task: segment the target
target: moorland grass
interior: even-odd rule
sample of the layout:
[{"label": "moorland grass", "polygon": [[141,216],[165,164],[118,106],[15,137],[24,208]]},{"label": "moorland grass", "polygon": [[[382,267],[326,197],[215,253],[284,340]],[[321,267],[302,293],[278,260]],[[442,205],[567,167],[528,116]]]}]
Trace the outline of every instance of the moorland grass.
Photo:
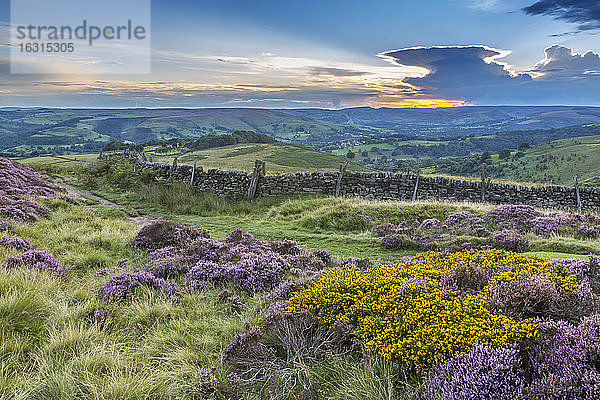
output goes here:
[{"label": "moorland grass", "polygon": [[[240,297],[245,307],[237,313],[218,300],[220,288],[183,294],[180,303],[173,303],[165,293],[141,287],[130,300],[102,303],[97,296],[98,286],[108,278],[98,271],[116,266],[120,259],[127,259],[130,267],[138,267],[146,253],[132,248],[127,244],[140,228],[126,217],[130,208],[165,216],[206,229],[213,237],[221,237],[239,226],[262,239],[292,239],[311,249],[326,249],[336,256],[368,257],[375,261],[398,262],[415,251],[392,251],[382,248],[368,229],[374,224],[447,217],[452,212],[469,209],[481,214],[493,206],[466,203],[402,202],[323,197],[265,198],[249,202],[196,193],[185,184],[157,182],[146,184],[139,182],[126,189],[98,180],[93,190],[126,208],[122,209],[95,204],[77,205],[58,199],[43,202],[53,213],[33,224],[14,224],[8,233],[30,240],[40,249],[50,251],[58,260],[74,269],[73,275],[61,278],[35,269],[0,269],[0,399],[202,399],[196,380],[204,367],[217,366],[216,376],[224,379],[226,374],[221,357],[222,350],[235,334],[243,331],[244,321],[258,322],[263,301],[260,295],[251,296],[232,287],[226,287]],[[357,359],[352,355],[344,355],[318,365],[305,366],[305,371],[318,386],[324,397],[331,399],[407,399],[411,388],[398,377],[398,372],[390,363],[375,358]],[[599,244],[597,240],[584,241],[566,237],[551,237],[533,249],[546,258],[557,257],[556,251],[570,253]],[[6,257],[17,255],[16,251],[0,247],[0,264],[4,265]],[[93,313],[100,308],[108,310],[109,318],[97,320]],[[64,176],[76,182],[80,176]],[[259,399],[248,394],[245,398]]]},{"label": "moorland grass", "polygon": [[[103,268],[113,267],[120,258],[132,260],[143,255],[126,244],[139,228],[126,220],[102,217],[81,207],[74,206],[65,210],[55,210],[51,217],[30,225],[14,225],[10,234],[17,234],[34,242],[38,248],[49,250],[63,263],[74,267],[74,273],[68,277],[55,277],[44,271],[21,268],[9,270],[0,269],[0,330],[2,336],[0,352],[0,398],[7,399],[148,399],[198,398],[194,393],[194,381],[201,368],[215,363],[214,357],[233,335],[241,330],[244,321],[255,321],[259,299],[239,293],[247,304],[243,312],[233,313],[217,300],[217,290],[185,294],[180,304],[173,303],[166,295],[144,288],[139,289],[132,300],[102,305],[96,295],[99,286],[106,278],[96,273]],[[111,315],[106,321],[96,321],[92,315],[98,307],[109,308]],[[15,252],[1,249],[0,263]]]}]

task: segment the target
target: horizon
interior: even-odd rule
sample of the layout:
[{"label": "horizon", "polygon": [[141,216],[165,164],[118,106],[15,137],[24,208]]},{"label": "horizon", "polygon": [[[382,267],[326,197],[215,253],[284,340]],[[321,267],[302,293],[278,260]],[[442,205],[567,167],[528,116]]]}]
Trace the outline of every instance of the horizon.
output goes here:
[{"label": "horizon", "polygon": [[360,106],[340,108],[308,107],[253,107],[249,106],[243,107],[229,106],[231,107],[221,106],[175,106],[153,107],[64,107],[38,106],[0,106],[0,110],[12,109],[31,110],[37,109],[60,110],[216,110],[220,109],[235,110],[265,110],[269,111],[288,110],[311,110],[340,111],[356,109],[361,109],[382,110],[386,109],[391,110],[447,110],[463,108],[567,108],[600,108],[600,105],[569,105],[565,104],[547,105],[512,105],[508,104],[490,105],[475,105],[468,104],[464,105],[435,107],[420,107],[416,106],[408,107],[386,107]]}]

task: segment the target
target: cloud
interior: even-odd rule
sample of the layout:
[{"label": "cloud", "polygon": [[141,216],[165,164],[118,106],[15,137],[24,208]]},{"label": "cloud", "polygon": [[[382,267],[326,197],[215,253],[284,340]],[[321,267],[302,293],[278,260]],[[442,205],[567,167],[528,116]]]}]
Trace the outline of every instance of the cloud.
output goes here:
[{"label": "cloud", "polygon": [[544,78],[577,78],[583,75],[596,74],[600,73],[600,56],[590,51],[583,54],[579,54],[575,53],[570,49],[566,47],[558,45],[553,45],[545,50],[546,57],[535,65],[531,70],[531,72],[543,74]]},{"label": "cloud", "polygon": [[497,4],[499,0],[471,0],[470,5],[468,5],[472,8],[482,10],[490,10],[494,8]]},{"label": "cloud", "polygon": [[310,74],[316,76],[325,75],[337,77],[347,77],[362,76],[370,74],[369,72],[356,71],[352,70],[339,68],[329,67],[310,67]]},{"label": "cloud", "polygon": [[600,29],[600,2],[597,0],[540,0],[527,7],[523,8],[524,12],[529,15],[547,15],[571,23],[578,24],[577,28],[580,31]]},{"label": "cloud", "polygon": [[396,50],[380,54],[398,64],[428,68],[429,73],[423,77],[405,79],[404,81],[415,89],[416,95],[459,100],[477,104],[597,104],[598,99],[597,94],[600,89],[600,57],[591,51],[584,54],[573,53],[571,49],[561,46],[555,45],[545,49],[545,58],[522,72],[516,72],[513,67],[500,60],[510,52],[479,45],[471,46],[421,47]]}]

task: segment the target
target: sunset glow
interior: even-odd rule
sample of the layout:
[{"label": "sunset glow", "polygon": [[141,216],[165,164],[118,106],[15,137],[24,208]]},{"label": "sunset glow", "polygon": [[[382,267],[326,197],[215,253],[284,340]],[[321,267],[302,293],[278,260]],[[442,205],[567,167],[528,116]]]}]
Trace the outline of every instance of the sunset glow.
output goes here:
[{"label": "sunset glow", "polygon": [[373,102],[369,102],[369,106],[377,108],[385,107],[394,108],[428,108],[451,107],[458,107],[468,105],[466,102],[457,100],[437,99],[417,99],[405,98],[403,99],[392,99],[388,100],[384,99],[379,99]]}]

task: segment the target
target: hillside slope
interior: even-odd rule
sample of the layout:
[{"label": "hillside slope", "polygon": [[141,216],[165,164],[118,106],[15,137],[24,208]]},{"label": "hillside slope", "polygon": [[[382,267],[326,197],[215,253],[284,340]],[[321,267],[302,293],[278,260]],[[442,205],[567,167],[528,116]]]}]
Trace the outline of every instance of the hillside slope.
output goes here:
[{"label": "hillside slope", "polygon": [[142,109],[103,110],[33,109],[32,110],[0,111],[0,152],[10,152],[14,153],[36,151],[43,153],[52,152],[56,153],[100,151],[104,143],[114,140],[142,143],[151,140],[177,137],[192,138],[215,134],[229,134],[237,130],[250,130],[284,140],[305,143],[316,143],[328,140],[339,140],[352,137],[360,137],[386,133],[381,129],[357,126],[349,127],[329,122],[315,120],[309,117],[293,115],[271,110],[255,109]]},{"label": "hillside slope", "polygon": [[104,143],[115,140],[143,143],[151,140],[177,137],[192,138],[213,134],[227,134],[237,130],[250,130],[280,139],[323,148],[342,142],[395,134],[431,138],[477,136],[494,134],[503,131],[558,128],[567,126],[589,124],[600,124],[600,107],[535,107],[495,106],[491,107],[470,107],[427,109],[356,108],[339,110],[307,109],[302,110],[290,109],[283,110],[242,108],[168,109],[0,109],[0,152],[18,153],[36,151],[42,153],[62,154],[91,152],[100,150]]},{"label": "hillside slope", "polygon": [[[184,153],[174,152],[167,154],[154,153],[151,146],[146,149],[152,161],[169,164],[173,163],[173,158],[177,155],[179,164],[193,165],[195,161],[205,169],[238,170],[249,172],[253,170],[255,160],[259,159],[266,162],[267,174],[276,173],[288,173],[310,171],[337,171],[341,163],[345,163],[347,158],[326,153],[319,152],[315,150],[298,144],[277,142],[277,143],[260,144],[248,143],[214,148]],[[26,164],[57,165],[87,165],[97,160],[98,153],[83,154],[60,156],[43,156],[18,159]],[[347,169],[351,171],[370,171],[370,169],[352,161]]]},{"label": "hillside slope", "polygon": [[428,172],[446,173],[464,175],[478,175],[481,169],[481,165],[485,163],[487,174],[493,178],[572,185],[576,174],[582,184],[600,185],[600,135],[594,136],[578,137],[542,143],[523,151],[513,151],[507,159],[500,159],[496,153],[489,158],[478,155],[466,158],[454,158],[441,161]]}]

